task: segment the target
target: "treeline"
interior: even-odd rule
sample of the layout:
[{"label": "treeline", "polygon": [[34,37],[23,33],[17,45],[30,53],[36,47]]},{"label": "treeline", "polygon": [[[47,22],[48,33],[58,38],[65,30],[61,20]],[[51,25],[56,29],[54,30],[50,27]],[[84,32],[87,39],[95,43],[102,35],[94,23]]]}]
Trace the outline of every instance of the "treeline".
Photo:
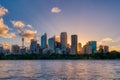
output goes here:
[{"label": "treeline", "polygon": [[0,54],[0,60],[58,60],[56,59],[61,60],[79,60],[79,59],[83,60],[81,59],[86,60],[92,60],[97,59],[97,60],[112,59],[120,59],[120,53],[118,52],[112,52],[108,53],[102,53],[88,54],[73,55],[67,54],[55,54],[57,53],[49,54],[27,54],[29,53],[23,54],[16,54],[18,55],[14,54],[8,55]]}]

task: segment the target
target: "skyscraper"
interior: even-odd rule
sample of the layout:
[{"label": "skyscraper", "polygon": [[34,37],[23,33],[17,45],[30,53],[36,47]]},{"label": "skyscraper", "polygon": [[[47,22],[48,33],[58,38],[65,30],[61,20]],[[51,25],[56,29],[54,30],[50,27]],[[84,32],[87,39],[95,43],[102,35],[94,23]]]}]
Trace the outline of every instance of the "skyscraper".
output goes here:
[{"label": "skyscraper", "polygon": [[77,54],[77,45],[78,43],[77,40],[78,42],[77,38],[78,40],[77,35],[72,35],[71,38],[71,54]]},{"label": "skyscraper", "polygon": [[28,51],[26,51],[26,47],[22,48],[20,48],[20,54],[24,54]]},{"label": "skyscraper", "polygon": [[47,48],[47,34],[45,32],[44,35],[41,36],[41,47],[42,49]]},{"label": "skyscraper", "polygon": [[55,44],[55,52],[61,54],[61,46],[60,37],[58,36],[54,36]]},{"label": "skyscraper", "polygon": [[109,46],[105,45],[106,46],[100,45],[99,48],[98,52],[101,53],[108,53],[109,51]]},{"label": "skyscraper", "polygon": [[99,53],[103,53],[104,49],[103,45],[100,45],[98,51]]},{"label": "skyscraper", "polygon": [[104,53],[108,53],[109,51],[109,46],[104,46]]},{"label": "skyscraper", "polygon": [[49,38],[48,41],[48,46],[49,50],[52,50],[50,51],[55,52],[55,37],[51,37],[53,38]]},{"label": "skyscraper", "polygon": [[66,53],[67,43],[67,33],[66,32],[62,32],[60,36],[61,48],[61,50],[63,54]]},{"label": "skyscraper", "polygon": [[17,45],[12,45],[12,54],[19,54],[20,50],[20,47]]},{"label": "skyscraper", "polygon": [[0,54],[3,53],[4,53],[4,49],[2,45],[0,45]]},{"label": "skyscraper", "polygon": [[59,42],[55,42],[55,52],[61,54],[61,43]]},{"label": "skyscraper", "polygon": [[96,53],[97,51],[96,47],[97,49],[97,42],[95,41],[89,41],[88,43],[89,47],[90,45],[92,49],[92,53]]},{"label": "skyscraper", "polygon": [[36,53],[37,51],[37,40],[33,39],[31,40],[30,49],[30,53]]},{"label": "skyscraper", "polygon": [[92,47],[90,45],[86,44],[87,45],[84,45],[81,51],[81,54],[91,54],[92,52]]},{"label": "skyscraper", "polygon": [[36,51],[38,55],[40,52],[40,46],[37,42],[37,48]]},{"label": "skyscraper", "polygon": [[78,43],[78,48],[77,46],[78,52],[80,54],[82,48],[82,44],[80,43]]}]

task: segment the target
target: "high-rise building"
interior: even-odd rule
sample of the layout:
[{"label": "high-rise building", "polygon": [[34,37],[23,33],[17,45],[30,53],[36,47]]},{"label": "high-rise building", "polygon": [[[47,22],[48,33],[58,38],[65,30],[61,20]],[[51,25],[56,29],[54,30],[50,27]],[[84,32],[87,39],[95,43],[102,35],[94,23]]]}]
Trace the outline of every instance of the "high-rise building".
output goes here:
[{"label": "high-rise building", "polygon": [[55,52],[59,54],[62,54],[61,49],[61,43],[56,41],[55,44]]},{"label": "high-rise building", "polygon": [[61,48],[62,53],[65,54],[66,53],[67,43],[67,33],[66,32],[62,32],[60,36]]},{"label": "high-rise building", "polygon": [[82,44],[80,43],[79,42],[77,47],[78,51],[79,55],[80,53],[82,48]]},{"label": "high-rise building", "polygon": [[30,48],[30,53],[37,53],[37,40],[36,39],[32,39],[31,41]]},{"label": "high-rise building", "polygon": [[104,46],[104,53],[108,53],[109,51],[109,46]]},{"label": "high-rise building", "polygon": [[10,49],[5,49],[4,51],[5,55],[9,55],[10,53]]},{"label": "high-rise building", "polygon": [[20,52],[20,47],[17,45],[12,45],[12,54],[19,54]]},{"label": "high-rise building", "polygon": [[102,45],[100,45],[99,48],[98,52],[101,53],[108,53],[109,51],[109,46],[104,45],[106,46]]},{"label": "high-rise building", "polygon": [[81,54],[91,54],[92,52],[92,47],[90,45],[86,44],[87,45],[84,45],[81,51]]},{"label": "high-rise building", "polygon": [[70,52],[71,48],[69,47],[71,47],[70,44],[67,44],[66,54],[70,54]]},{"label": "high-rise building", "polygon": [[71,54],[77,54],[77,47],[78,43],[77,40],[78,42],[77,38],[78,40],[77,35],[72,35],[71,38]]},{"label": "high-rise building", "polygon": [[104,50],[103,45],[100,45],[98,51],[99,53],[103,53]]},{"label": "high-rise building", "polygon": [[20,54],[25,54],[27,51],[25,46],[23,49],[23,46],[20,50]]},{"label": "high-rise building", "polygon": [[47,34],[45,32],[44,35],[41,36],[41,48],[43,49],[47,48]]},{"label": "high-rise building", "polygon": [[61,51],[61,46],[60,37],[59,36],[55,36],[55,52],[59,54],[63,53]]},{"label": "high-rise building", "polygon": [[2,45],[0,45],[0,54],[3,53],[4,53],[4,49]]},{"label": "high-rise building", "polygon": [[52,50],[50,51],[55,52],[55,37],[51,37],[53,38],[49,38],[48,41],[48,46],[49,50]]},{"label": "high-rise building", "polygon": [[89,41],[87,45],[91,46],[92,50],[92,53],[96,53],[97,52],[96,47],[97,49],[97,42],[95,41]]},{"label": "high-rise building", "polygon": [[40,49],[41,51],[40,46],[37,42],[37,47],[36,52],[37,54],[41,53]]}]

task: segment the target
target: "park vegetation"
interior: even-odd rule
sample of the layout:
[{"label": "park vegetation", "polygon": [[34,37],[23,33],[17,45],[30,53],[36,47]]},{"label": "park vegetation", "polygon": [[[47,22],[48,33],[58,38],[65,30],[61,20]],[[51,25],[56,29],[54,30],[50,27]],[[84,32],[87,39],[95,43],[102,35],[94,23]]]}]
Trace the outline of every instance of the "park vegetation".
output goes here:
[{"label": "park vegetation", "polygon": [[44,54],[28,54],[30,53],[22,54],[12,54],[8,55],[0,54],[0,60],[107,60],[120,59],[120,53],[115,51],[111,51],[113,52],[105,53],[101,53],[87,54],[78,54],[80,55],[76,54],[78,55],[63,54],[52,53]]}]

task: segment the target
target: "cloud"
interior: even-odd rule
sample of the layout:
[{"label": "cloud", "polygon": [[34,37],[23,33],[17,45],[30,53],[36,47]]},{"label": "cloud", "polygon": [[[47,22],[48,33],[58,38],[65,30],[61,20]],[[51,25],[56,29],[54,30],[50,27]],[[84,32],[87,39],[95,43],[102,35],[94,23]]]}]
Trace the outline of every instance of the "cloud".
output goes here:
[{"label": "cloud", "polygon": [[57,7],[53,7],[51,10],[52,13],[60,13],[62,10],[61,9]]},{"label": "cloud", "polygon": [[[4,38],[12,38],[16,36],[15,33],[9,33],[10,28],[5,24],[4,25],[4,21],[3,18],[0,18],[0,36]],[[0,17],[4,16],[7,12],[8,14],[8,10],[1,6],[0,7]]]},{"label": "cloud", "polygon": [[32,25],[28,24],[26,26],[31,29],[33,28]]},{"label": "cloud", "polygon": [[8,14],[8,10],[1,6],[0,7],[0,17],[4,16],[7,12]]},{"label": "cloud", "polygon": [[21,29],[26,25],[21,21],[12,21],[10,22],[14,25],[13,26],[19,29]]},{"label": "cloud", "polygon": [[37,31],[29,30],[25,30],[24,33],[20,34],[23,38],[24,36],[24,38],[26,42],[30,42],[32,40],[30,39],[35,39]]},{"label": "cloud", "polygon": [[23,28],[23,27],[27,27],[28,28],[33,29],[32,25],[23,23],[22,21],[11,21],[11,22],[13,25],[15,27],[19,30],[21,31]]},{"label": "cloud", "polygon": [[[31,30],[29,30],[34,28],[31,26],[33,25],[23,23],[22,21],[12,21],[10,22],[14,25],[13,26],[17,28],[19,32],[19,36],[22,38],[24,38],[26,42],[30,42],[32,40],[30,39],[35,39],[37,31]],[[23,28],[24,28],[24,29],[23,30]],[[29,29],[28,29],[28,28],[29,28]]]},{"label": "cloud", "polygon": [[[31,29],[32,29],[32,25],[28,24],[27,25],[25,24],[21,21],[12,21],[10,22],[14,25],[13,26],[17,28],[19,32],[19,36],[21,37],[25,37],[24,38],[26,42],[30,42],[32,38],[33,40],[36,36],[37,31],[25,29],[23,29],[24,27],[27,28],[27,27]],[[10,28],[5,24],[4,25],[4,21],[3,18],[0,18],[0,36],[6,38],[12,38],[16,36],[15,33],[9,33]],[[4,16],[8,11],[8,10],[3,7],[0,6],[0,17]],[[4,45],[7,46],[7,44]]]},{"label": "cloud", "polygon": [[10,44],[6,43],[4,43],[1,45],[5,48],[3,49],[10,49]]},{"label": "cloud", "polygon": [[109,45],[115,42],[112,38],[108,37],[107,37],[105,38],[104,38],[97,42],[98,45],[104,45],[102,44],[106,45]]},{"label": "cloud", "polygon": [[12,38],[16,37],[15,33],[9,33],[5,35],[7,36],[3,38]]},{"label": "cloud", "polygon": [[97,46],[102,45],[108,45],[110,49],[111,50],[109,51],[114,50],[120,51],[120,44],[119,46],[120,40],[118,39],[113,39],[109,37],[105,37],[107,38],[104,38],[96,43],[99,45]]},{"label": "cloud", "polygon": [[110,51],[117,50],[115,51],[120,51],[120,45],[114,45],[116,46],[111,46],[110,49]]},{"label": "cloud", "polygon": [[5,25],[3,20],[4,19],[0,18],[0,36],[4,38],[12,38],[16,36],[15,33],[9,33],[9,28],[6,24]]},{"label": "cloud", "polygon": [[112,42],[114,40],[111,38],[107,37],[101,40],[103,42]]}]

